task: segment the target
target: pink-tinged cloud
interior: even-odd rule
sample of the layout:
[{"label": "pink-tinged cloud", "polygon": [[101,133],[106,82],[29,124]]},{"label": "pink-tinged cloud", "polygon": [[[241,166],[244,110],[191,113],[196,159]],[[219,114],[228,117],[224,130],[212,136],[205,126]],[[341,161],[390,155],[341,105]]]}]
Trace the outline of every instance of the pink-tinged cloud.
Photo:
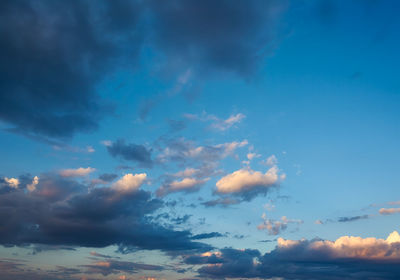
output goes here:
[{"label": "pink-tinged cloud", "polygon": [[350,236],[343,236],[334,241],[324,240],[316,240],[310,241],[304,240],[287,240],[282,238],[278,238],[278,244],[277,246],[279,250],[294,250],[297,248],[301,248],[305,256],[306,255],[322,256],[327,259],[342,259],[346,258],[355,259],[382,260],[393,260],[400,261],[400,236],[398,232],[394,231],[385,239],[380,239],[373,237],[366,238]]},{"label": "pink-tinged cloud", "polygon": [[217,189],[217,193],[224,194],[235,193],[239,193],[245,191],[249,191],[255,188],[261,187],[265,188],[269,188],[273,186],[278,183],[280,179],[284,179],[284,175],[279,176],[278,171],[278,167],[274,166],[265,173],[262,173],[258,171],[254,171],[250,169],[241,169],[229,174],[222,178],[216,183]]},{"label": "pink-tinged cloud", "polygon": [[201,179],[191,178],[187,177],[180,180],[176,180],[168,184],[166,184],[162,186],[157,190],[157,194],[158,196],[162,196],[175,192],[192,192],[198,190],[200,186],[207,182],[210,178]]},{"label": "pink-tinged cloud", "polygon": [[82,177],[86,176],[91,173],[95,171],[97,169],[89,167],[85,168],[79,167],[81,168],[73,169],[64,169],[59,172],[59,174],[63,177]]},{"label": "pink-tinged cloud", "polygon": [[397,213],[400,213],[400,208],[381,208],[379,211],[380,214],[383,215],[389,215]]}]

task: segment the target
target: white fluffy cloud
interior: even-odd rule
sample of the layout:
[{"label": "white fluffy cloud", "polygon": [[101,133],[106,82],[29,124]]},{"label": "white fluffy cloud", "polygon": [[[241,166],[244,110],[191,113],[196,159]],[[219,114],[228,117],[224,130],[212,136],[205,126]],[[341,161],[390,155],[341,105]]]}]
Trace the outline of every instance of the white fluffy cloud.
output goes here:
[{"label": "white fluffy cloud", "polygon": [[118,191],[123,192],[130,192],[138,190],[140,187],[145,181],[147,177],[147,174],[145,173],[136,174],[134,175],[130,173],[127,174],[126,174],[120,179],[112,184],[112,188]]},{"label": "white fluffy cloud", "polygon": [[79,167],[81,168],[73,169],[64,169],[59,172],[62,177],[83,177],[95,171],[97,169],[89,167],[85,168]]},{"label": "white fluffy cloud", "polygon": [[254,171],[250,169],[241,169],[234,172],[225,176],[219,180],[216,184],[218,193],[222,194],[235,193],[239,193],[245,191],[249,191],[255,188],[259,188],[260,187],[264,188],[268,188],[273,186],[278,183],[280,179],[284,179],[284,176],[278,174],[279,169],[275,165],[266,172],[267,173],[262,173],[258,171]]},{"label": "white fluffy cloud", "polygon": [[18,188],[19,184],[19,180],[16,178],[11,178],[5,177],[4,179],[8,186],[12,188]]},{"label": "white fluffy cloud", "polygon": [[312,241],[300,240],[295,241],[293,240],[286,240],[282,238],[278,238],[278,248],[285,250],[295,249],[297,247],[307,251],[312,255],[322,255],[329,259],[351,258],[358,259],[383,260],[391,260],[393,259],[400,260],[400,236],[398,232],[394,231],[385,239],[378,239],[373,237],[365,238],[350,236],[343,236],[334,241],[324,240],[316,240]]},{"label": "white fluffy cloud", "polygon": [[31,184],[27,184],[27,186],[28,192],[29,190],[31,192],[35,190],[37,185],[38,185],[39,181],[39,177],[37,176],[36,175],[33,179]]}]

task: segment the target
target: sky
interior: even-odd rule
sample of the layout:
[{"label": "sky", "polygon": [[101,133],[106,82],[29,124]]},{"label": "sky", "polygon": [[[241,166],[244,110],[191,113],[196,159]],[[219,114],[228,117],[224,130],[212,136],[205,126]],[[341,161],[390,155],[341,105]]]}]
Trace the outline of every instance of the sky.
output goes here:
[{"label": "sky", "polygon": [[347,279],[397,279],[400,274],[400,148],[400,72],[399,1],[345,0],[258,0],[97,1],[4,0],[0,4],[0,279],[34,279],[100,280],[291,279],[324,280]]}]

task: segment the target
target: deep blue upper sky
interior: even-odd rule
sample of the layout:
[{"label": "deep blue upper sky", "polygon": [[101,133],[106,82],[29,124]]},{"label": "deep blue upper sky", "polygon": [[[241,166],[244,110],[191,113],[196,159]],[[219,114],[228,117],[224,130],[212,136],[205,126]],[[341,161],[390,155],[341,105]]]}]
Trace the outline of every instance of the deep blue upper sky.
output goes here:
[{"label": "deep blue upper sky", "polygon": [[0,258],[0,279],[325,279],[396,279],[400,275],[399,194],[400,138],[399,2],[395,1],[352,0],[266,1],[47,1],[13,0],[0,3]]}]

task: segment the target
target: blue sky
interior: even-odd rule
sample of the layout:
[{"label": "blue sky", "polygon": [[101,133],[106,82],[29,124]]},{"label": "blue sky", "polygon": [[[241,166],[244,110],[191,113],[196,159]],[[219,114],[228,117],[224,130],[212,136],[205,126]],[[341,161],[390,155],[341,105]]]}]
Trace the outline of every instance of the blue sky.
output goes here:
[{"label": "blue sky", "polygon": [[0,38],[2,65],[0,69],[0,141],[2,160],[0,164],[0,272],[2,279],[378,279],[398,279],[400,258],[399,235],[400,198],[398,194],[400,157],[399,65],[398,6],[396,1],[194,1],[78,1],[74,2],[30,1],[6,1],[1,4]]}]

